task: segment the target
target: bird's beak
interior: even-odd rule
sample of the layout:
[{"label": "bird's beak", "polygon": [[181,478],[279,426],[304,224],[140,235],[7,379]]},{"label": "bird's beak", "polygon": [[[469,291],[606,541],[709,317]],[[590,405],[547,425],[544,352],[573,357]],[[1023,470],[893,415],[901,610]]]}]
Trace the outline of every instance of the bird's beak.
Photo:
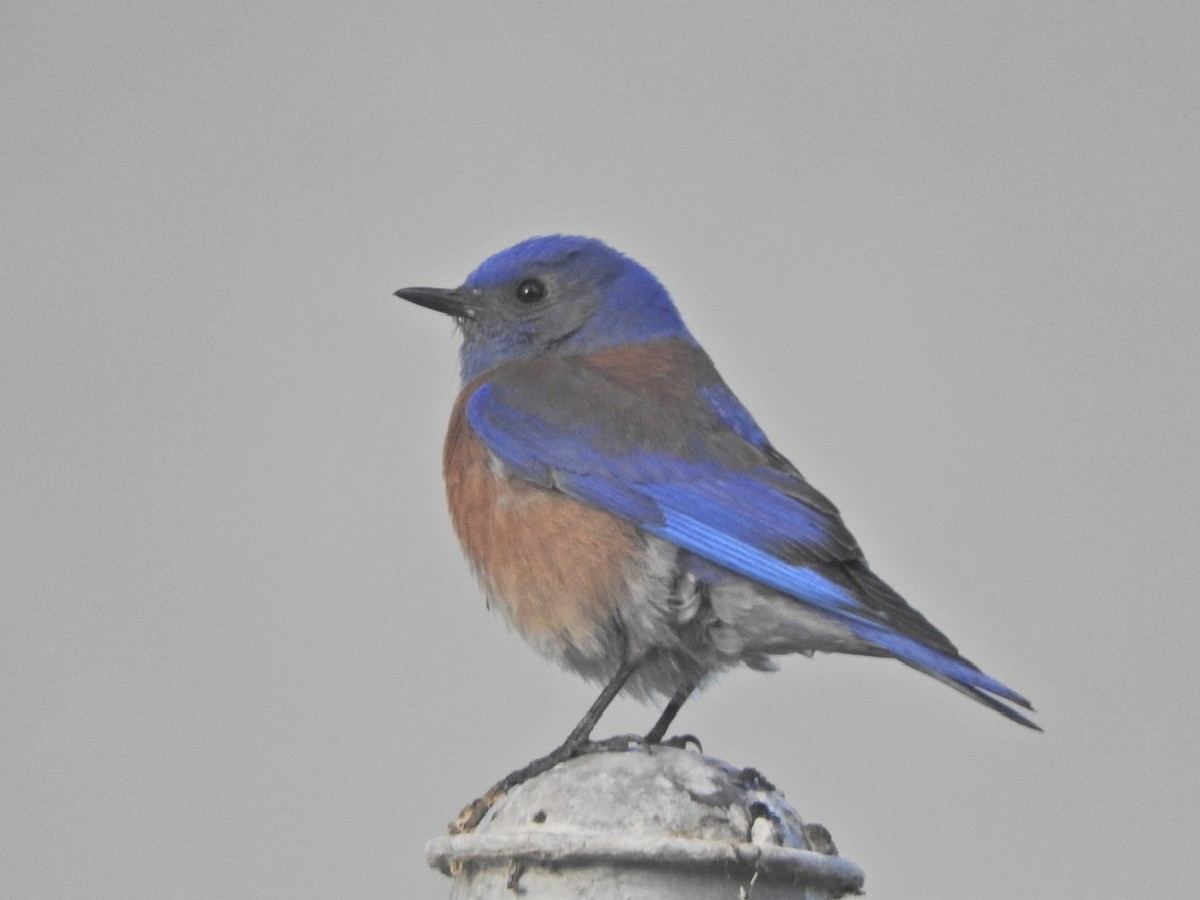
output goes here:
[{"label": "bird's beak", "polygon": [[402,288],[395,292],[395,296],[424,307],[458,318],[475,318],[476,311],[469,301],[467,294],[461,289],[446,289],[423,287]]}]

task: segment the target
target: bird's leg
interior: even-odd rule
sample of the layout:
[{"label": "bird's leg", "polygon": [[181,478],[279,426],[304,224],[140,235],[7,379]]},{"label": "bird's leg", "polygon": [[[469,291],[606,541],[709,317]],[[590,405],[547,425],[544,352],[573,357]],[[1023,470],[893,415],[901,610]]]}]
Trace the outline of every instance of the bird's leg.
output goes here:
[{"label": "bird's leg", "polygon": [[552,768],[561,762],[594,749],[611,749],[614,742],[590,743],[589,737],[597,722],[642,661],[638,658],[624,662],[561,745],[545,756],[536,759],[508,775],[462,810],[449,829],[451,834],[472,832],[495,802],[512,788]]},{"label": "bird's leg", "polygon": [[569,752],[587,743],[592,731],[604,712],[619,693],[638,666],[641,659],[624,662],[559,748],[552,752],[551,756],[560,752]]},{"label": "bird's leg", "polygon": [[[663,739],[667,730],[684,704],[696,687],[694,683],[685,683],[673,695],[657,721],[643,739],[646,744],[655,744],[664,743]],[[701,743],[692,735],[682,735],[664,742],[671,745],[684,747],[689,743],[695,743],[698,749]]]}]

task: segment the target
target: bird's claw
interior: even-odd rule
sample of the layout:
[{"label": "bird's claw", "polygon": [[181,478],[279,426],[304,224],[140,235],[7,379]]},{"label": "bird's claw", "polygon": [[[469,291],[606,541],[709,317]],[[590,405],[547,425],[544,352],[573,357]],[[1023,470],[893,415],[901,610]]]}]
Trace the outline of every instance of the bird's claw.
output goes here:
[{"label": "bird's claw", "polygon": [[693,745],[697,752],[703,753],[703,748],[701,742],[695,735],[689,733],[672,736],[658,742],[658,746],[665,746],[683,750],[687,750],[689,745]]}]

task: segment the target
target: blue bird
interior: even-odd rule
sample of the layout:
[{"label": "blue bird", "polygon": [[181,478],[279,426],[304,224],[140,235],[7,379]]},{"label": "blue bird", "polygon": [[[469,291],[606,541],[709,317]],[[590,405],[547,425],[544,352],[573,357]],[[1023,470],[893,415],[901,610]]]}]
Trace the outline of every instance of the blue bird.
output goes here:
[{"label": "blue bird", "polygon": [[644,740],[659,742],[687,697],[714,674],[738,665],[769,671],[777,654],[822,652],[893,657],[1029,728],[1039,728],[1015,708],[1033,709],[1027,700],[965,659],[948,639],[870,569],[835,507],[776,450],[688,331],[666,290],[646,268],[594,238],[555,235],[530,239],[488,258],[457,289],[405,288],[396,295],[453,317],[462,330],[462,389],[453,411],[444,449],[444,475],[454,529],[490,602],[536,650],[605,688],[558,752],[559,760],[583,744],[610,701],[623,689],[640,698],[667,697],[670,702]]}]

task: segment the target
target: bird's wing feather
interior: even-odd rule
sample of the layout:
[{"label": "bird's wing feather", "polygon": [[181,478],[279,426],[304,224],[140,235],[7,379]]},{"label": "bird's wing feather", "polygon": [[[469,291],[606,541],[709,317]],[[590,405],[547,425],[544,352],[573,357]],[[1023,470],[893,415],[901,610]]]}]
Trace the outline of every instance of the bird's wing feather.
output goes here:
[{"label": "bird's wing feather", "polygon": [[[641,390],[611,366],[590,365],[579,357],[500,367],[475,387],[466,407],[469,424],[489,449],[513,474],[603,509],[718,565],[782,592],[845,623],[855,634],[886,652],[975,696],[983,691],[1027,707],[1022,697],[960,657],[947,639],[866,568],[861,552],[833,506],[772,449],[761,431],[704,358],[674,368],[671,391]],[[1007,716],[1032,725],[1015,711],[1001,707]]]}]

